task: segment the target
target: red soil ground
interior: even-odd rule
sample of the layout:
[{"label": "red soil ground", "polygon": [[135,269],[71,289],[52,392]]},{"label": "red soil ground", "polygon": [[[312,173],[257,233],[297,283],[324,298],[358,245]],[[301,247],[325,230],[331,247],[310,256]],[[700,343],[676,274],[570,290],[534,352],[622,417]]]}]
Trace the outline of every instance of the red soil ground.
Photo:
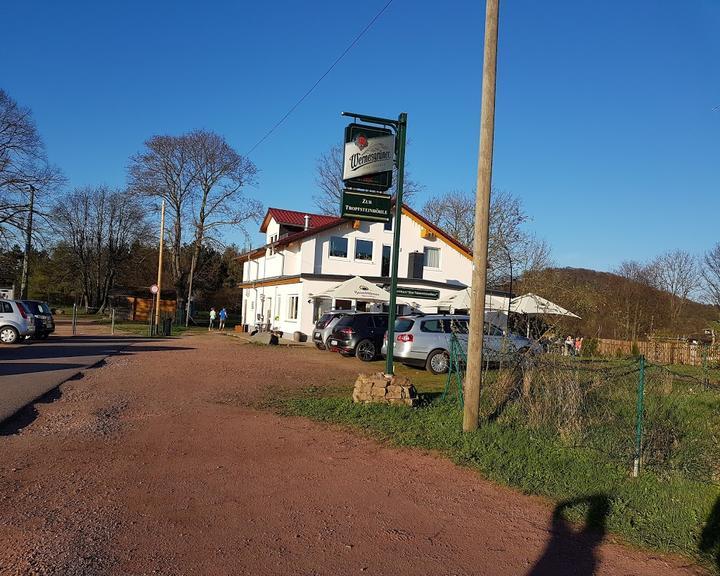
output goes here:
[{"label": "red soil ground", "polygon": [[315,350],[256,346],[217,334],[154,342],[155,350],[129,350],[63,385],[52,401],[38,404],[4,426],[0,446],[0,574],[86,575],[105,574],[229,575],[302,574],[494,575],[539,574],[685,575],[703,573],[685,561],[631,549],[584,530],[552,522],[552,505],[485,481],[477,474],[424,451],[392,449],[342,430],[295,418],[286,418],[253,407],[258,400],[285,388],[351,383],[361,366],[358,362]]}]

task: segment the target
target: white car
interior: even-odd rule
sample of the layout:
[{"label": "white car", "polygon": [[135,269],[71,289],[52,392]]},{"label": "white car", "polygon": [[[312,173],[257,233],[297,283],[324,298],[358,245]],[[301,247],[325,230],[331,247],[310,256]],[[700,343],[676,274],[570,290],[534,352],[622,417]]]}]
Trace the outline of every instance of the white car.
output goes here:
[{"label": "white car", "polygon": [[33,336],[35,332],[35,318],[25,307],[20,301],[12,300],[0,300],[0,341],[4,344],[13,344],[24,338]]},{"label": "white car", "polygon": [[[394,359],[407,365],[422,367],[435,374],[447,373],[450,359],[449,355],[451,335],[456,334],[462,351],[466,354],[470,317],[466,315],[429,314],[420,316],[404,316],[396,319],[395,328]],[[534,351],[534,343],[528,339],[513,333],[506,334],[499,328],[485,321],[484,327],[483,352],[490,362],[497,362],[508,356],[524,353],[529,350]],[[381,354],[386,355],[388,342],[384,341]]]}]

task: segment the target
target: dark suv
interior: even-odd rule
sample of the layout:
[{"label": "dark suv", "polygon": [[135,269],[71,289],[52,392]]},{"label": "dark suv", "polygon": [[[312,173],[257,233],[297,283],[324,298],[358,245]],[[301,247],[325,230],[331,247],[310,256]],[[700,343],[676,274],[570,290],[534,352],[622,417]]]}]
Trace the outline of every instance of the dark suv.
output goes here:
[{"label": "dark suv", "polygon": [[361,360],[368,362],[373,360],[379,355],[383,341],[384,335],[388,327],[388,313],[357,313],[342,318],[336,323],[328,341],[331,350],[337,351],[346,356],[354,355]]},{"label": "dark suv", "polygon": [[55,325],[52,313],[47,303],[41,301],[27,300],[23,300],[22,302],[25,307],[35,318],[35,332],[34,337],[37,338],[46,339],[49,335],[55,331]]}]

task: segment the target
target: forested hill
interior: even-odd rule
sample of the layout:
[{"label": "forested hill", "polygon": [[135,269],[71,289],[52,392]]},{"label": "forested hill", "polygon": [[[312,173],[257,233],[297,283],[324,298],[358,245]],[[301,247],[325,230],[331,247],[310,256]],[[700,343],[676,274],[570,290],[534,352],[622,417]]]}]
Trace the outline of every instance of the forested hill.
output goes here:
[{"label": "forested hill", "polygon": [[513,286],[513,292],[520,294],[532,292],[550,300],[581,316],[582,320],[572,322],[572,327],[584,335],[632,340],[645,338],[649,334],[660,336],[686,336],[700,332],[704,329],[710,327],[720,319],[720,309],[676,296],[669,292],[653,287],[649,281],[637,281],[616,274],[580,268],[552,268],[537,272],[528,273]]}]

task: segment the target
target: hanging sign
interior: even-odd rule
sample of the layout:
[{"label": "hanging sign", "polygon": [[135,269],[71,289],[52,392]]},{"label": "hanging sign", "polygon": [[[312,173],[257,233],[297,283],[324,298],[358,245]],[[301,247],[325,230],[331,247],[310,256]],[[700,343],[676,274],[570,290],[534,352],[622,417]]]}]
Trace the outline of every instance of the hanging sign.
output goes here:
[{"label": "hanging sign", "polygon": [[393,132],[389,129],[357,124],[353,123],[346,127],[345,137],[343,177],[345,185],[351,188],[357,188],[385,192],[392,186],[392,174],[395,151],[395,141]]},{"label": "hanging sign", "polygon": [[398,286],[396,292],[397,296],[410,299],[418,299],[435,300],[439,299],[439,290],[417,288]]},{"label": "hanging sign", "polygon": [[376,222],[389,222],[391,219],[391,197],[386,194],[352,190],[344,190],[341,202],[341,217]]}]

